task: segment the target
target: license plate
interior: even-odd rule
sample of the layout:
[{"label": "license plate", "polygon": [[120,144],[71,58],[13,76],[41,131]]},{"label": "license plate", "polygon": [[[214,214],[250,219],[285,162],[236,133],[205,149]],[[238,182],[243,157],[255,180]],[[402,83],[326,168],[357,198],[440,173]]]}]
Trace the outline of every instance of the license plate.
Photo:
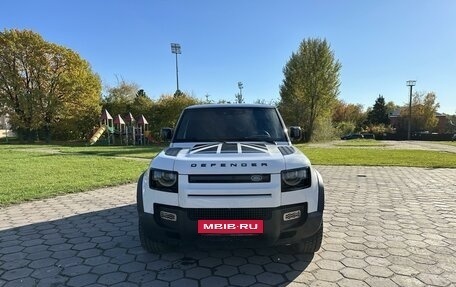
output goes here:
[{"label": "license plate", "polygon": [[263,234],[263,220],[198,220],[198,234]]}]

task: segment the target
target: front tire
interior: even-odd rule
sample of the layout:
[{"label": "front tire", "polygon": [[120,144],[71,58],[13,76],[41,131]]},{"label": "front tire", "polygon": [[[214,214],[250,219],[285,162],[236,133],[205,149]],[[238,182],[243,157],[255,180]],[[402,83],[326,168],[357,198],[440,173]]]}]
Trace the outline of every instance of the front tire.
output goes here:
[{"label": "front tire", "polygon": [[293,250],[297,253],[306,253],[308,254],[316,252],[320,249],[322,241],[323,233],[323,223],[322,223],[318,231],[312,236],[304,239],[300,242],[292,245]]},{"label": "front tire", "polygon": [[142,222],[140,218],[138,226],[139,234],[139,236],[141,245],[147,252],[152,253],[159,254],[168,252],[173,249],[170,245],[150,239],[150,238],[146,232]]}]

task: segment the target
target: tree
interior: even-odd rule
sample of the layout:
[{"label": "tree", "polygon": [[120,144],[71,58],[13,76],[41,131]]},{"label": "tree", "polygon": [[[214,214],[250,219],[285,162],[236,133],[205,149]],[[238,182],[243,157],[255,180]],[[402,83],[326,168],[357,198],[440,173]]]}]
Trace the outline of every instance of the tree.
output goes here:
[{"label": "tree", "polygon": [[435,93],[431,92],[424,95],[422,94],[416,93],[414,98],[412,102],[412,118],[414,126],[420,128],[418,129],[424,130],[433,131],[438,124],[438,120],[436,116],[437,110],[440,106],[439,103],[436,103],[436,97]]},{"label": "tree", "polygon": [[51,130],[62,129],[67,137],[77,137],[84,133],[84,129],[91,129],[91,125],[87,127],[80,126],[92,121],[93,115],[99,113],[100,107],[101,82],[98,76],[91,71],[90,64],[73,51],[64,47],[44,41],[40,35],[28,30],[13,30],[0,31],[0,107],[3,107],[2,113],[8,112],[11,117],[11,124],[21,138],[32,140],[34,134],[43,132],[47,140],[51,140]]},{"label": "tree", "polygon": [[[417,92],[413,95],[412,102],[412,121],[411,123],[412,131],[433,131],[436,127],[438,123],[438,120],[436,116],[437,110],[440,106],[436,101],[436,96],[434,92],[423,93]],[[401,115],[404,120],[404,122],[408,123],[409,113],[408,107],[404,107],[401,111]],[[402,125],[405,127],[406,125]]]},{"label": "tree", "polygon": [[141,98],[146,98],[147,96],[146,92],[142,89],[138,90],[136,94],[136,98],[143,97]]},{"label": "tree", "polygon": [[148,115],[152,114],[154,106],[154,101],[148,97],[144,90],[140,89],[138,91],[132,104],[131,104],[129,112],[130,112],[135,116],[144,115]]},{"label": "tree", "polygon": [[335,128],[335,132],[337,136],[341,136],[350,133],[361,130],[363,123],[366,118],[366,114],[363,110],[363,106],[359,104],[348,104],[341,100],[337,100],[332,111],[332,124]]},{"label": "tree", "polygon": [[353,123],[354,127],[360,127],[364,121],[366,116],[363,110],[363,106],[359,104],[348,104],[341,100],[337,100],[332,111],[332,123],[336,124],[344,122],[349,123]]},{"label": "tree", "polygon": [[107,87],[107,96],[103,100],[103,108],[108,110],[113,116],[119,114],[123,115],[131,111],[131,106],[132,106],[139,91],[139,86],[135,83],[130,83],[122,79],[117,83],[117,86],[111,87]]},{"label": "tree", "polygon": [[377,125],[381,124],[388,125],[390,124],[390,122],[388,114],[388,109],[385,103],[385,98],[381,95],[379,95],[375,102],[375,103],[372,109],[368,112],[367,116],[367,120],[368,124],[373,125]]},{"label": "tree", "polygon": [[197,99],[189,96],[184,93],[177,97],[173,95],[163,95],[156,101],[154,106],[154,110],[150,116],[150,120],[151,130],[157,135],[163,127],[175,127],[180,114],[183,109],[191,105],[199,104],[201,102]]},{"label": "tree", "polygon": [[184,93],[180,90],[178,88],[174,94],[174,97],[180,97],[185,95],[185,93]]},{"label": "tree", "polygon": [[224,99],[220,99],[216,102],[219,104],[230,104],[231,102]]},{"label": "tree", "polygon": [[388,115],[392,115],[395,111],[400,109],[400,106],[395,104],[393,101],[389,101],[386,105],[386,111]]},{"label": "tree", "polygon": [[146,115],[147,119],[149,117],[147,115],[151,115],[154,107],[154,101],[148,97],[146,93],[143,89],[139,89],[139,85],[133,82],[128,82],[123,79],[118,82],[117,86],[107,88],[108,95],[103,99],[103,108],[108,110],[112,116],[120,115],[124,116],[131,112],[134,117],[138,117],[140,115]]},{"label": "tree", "polygon": [[293,53],[283,69],[284,77],[283,83],[280,87],[280,99],[279,108],[287,124],[298,125],[302,127],[307,141],[311,141],[318,119],[323,119],[330,116],[331,110],[338,95],[340,83],[339,76],[341,65],[335,58],[330,46],[326,40],[316,39],[307,39],[301,43],[297,52]]}]

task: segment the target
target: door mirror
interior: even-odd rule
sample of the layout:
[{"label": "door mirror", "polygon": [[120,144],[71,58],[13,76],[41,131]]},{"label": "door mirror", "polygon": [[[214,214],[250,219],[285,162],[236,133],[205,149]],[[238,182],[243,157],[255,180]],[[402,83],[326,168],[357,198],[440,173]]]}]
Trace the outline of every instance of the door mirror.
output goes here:
[{"label": "door mirror", "polygon": [[302,136],[302,134],[301,127],[297,126],[292,126],[290,127],[289,128],[289,135],[292,140],[300,140]]},{"label": "door mirror", "polygon": [[168,141],[172,139],[173,135],[173,129],[171,128],[162,128],[161,131],[161,138],[164,140]]}]

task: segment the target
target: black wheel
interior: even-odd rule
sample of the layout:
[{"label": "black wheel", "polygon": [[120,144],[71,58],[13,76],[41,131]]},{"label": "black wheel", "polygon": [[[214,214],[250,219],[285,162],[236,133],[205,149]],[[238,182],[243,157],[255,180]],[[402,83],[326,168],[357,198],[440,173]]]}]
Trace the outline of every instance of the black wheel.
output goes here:
[{"label": "black wheel", "polygon": [[312,236],[308,238],[303,239],[302,241],[293,245],[292,246],[293,250],[298,253],[313,253],[319,250],[321,246],[323,234],[323,223],[322,223],[319,230]]},{"label": "black wheel", "polygon": [[149,237],[146,233],[143,226],[143,224],[140,219],[139,222],[138,227],[141,246],[148,252],[151,253],[164,253],[169,251],[173,248],[168,244],[152,240]]}]

